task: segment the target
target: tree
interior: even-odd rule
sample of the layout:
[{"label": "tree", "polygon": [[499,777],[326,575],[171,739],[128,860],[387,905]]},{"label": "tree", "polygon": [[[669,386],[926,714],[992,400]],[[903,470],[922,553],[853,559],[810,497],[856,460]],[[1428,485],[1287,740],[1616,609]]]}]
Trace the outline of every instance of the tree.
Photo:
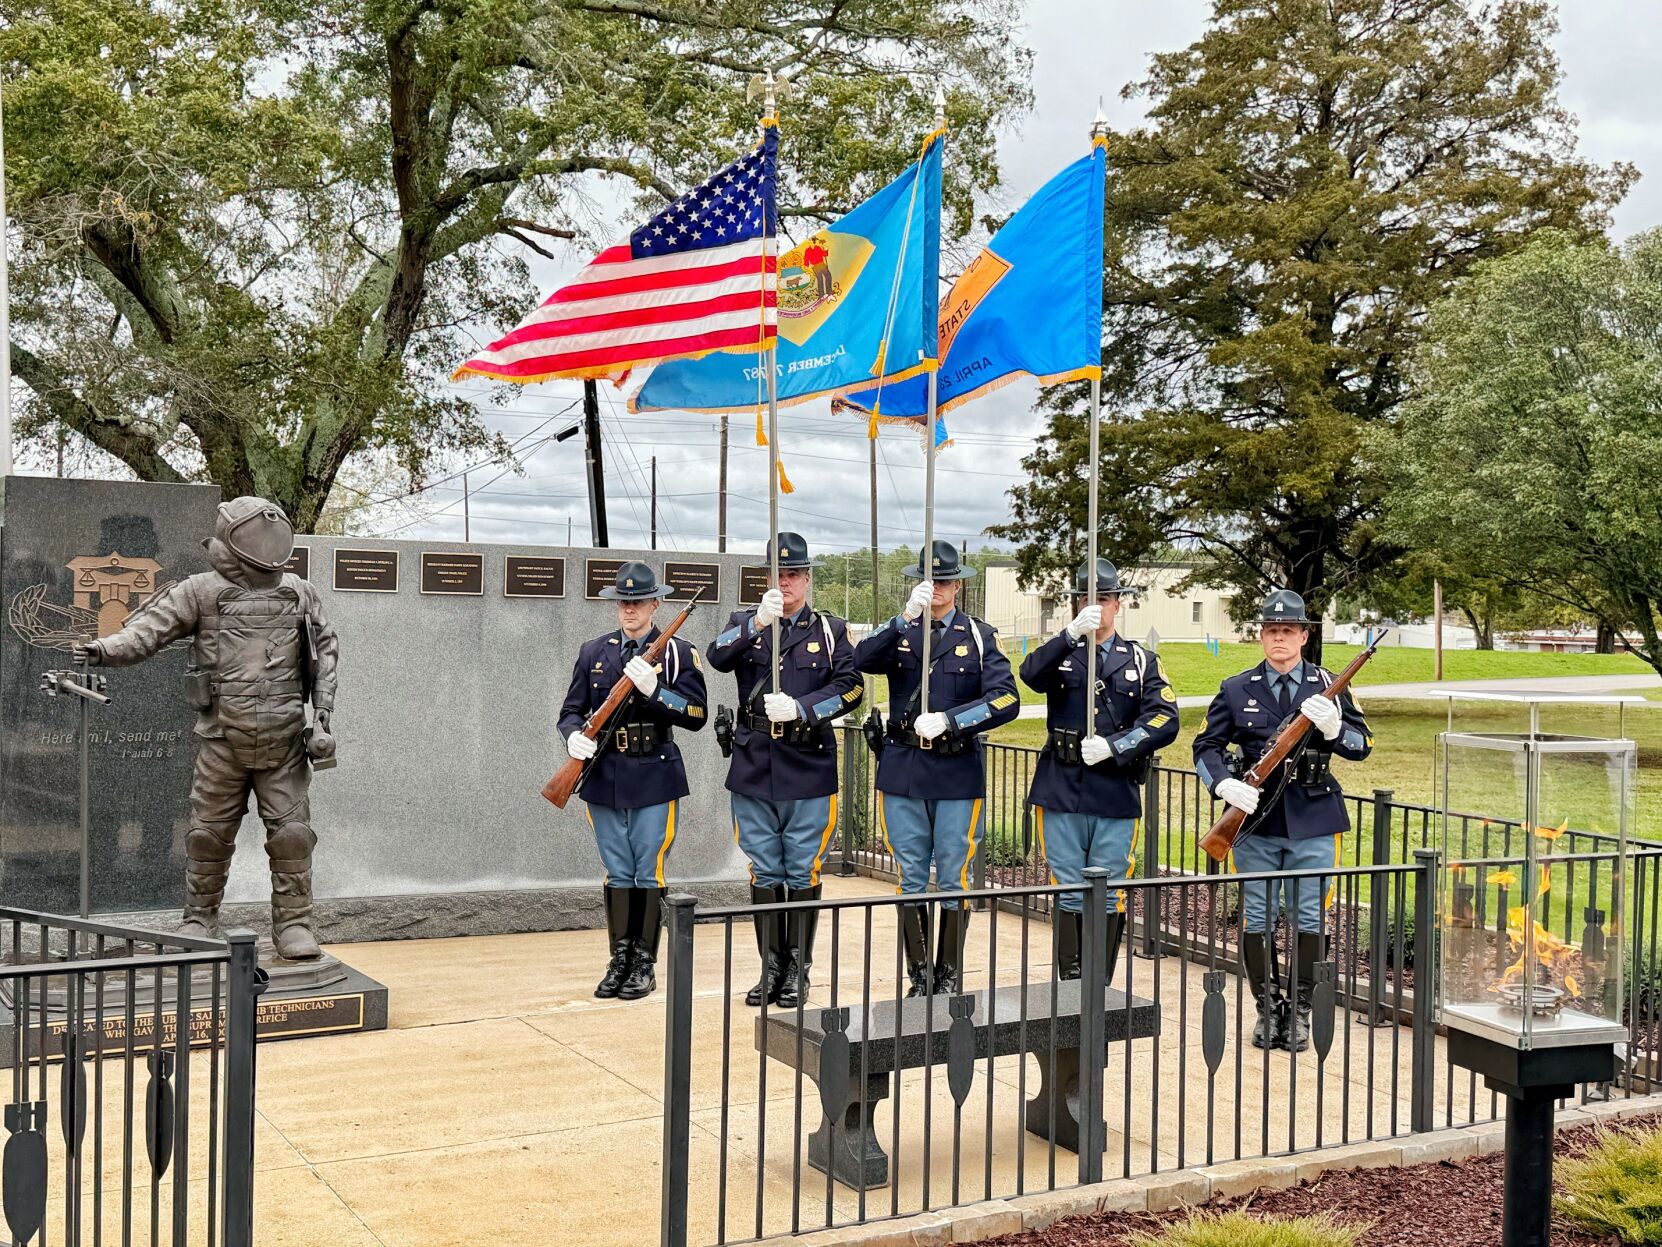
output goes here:
[{"label": "tree", "polygon": [[433,457],[492,443],[473,404],[442,379],[463,356],[463,325],[501,330],[535,299],[522,257],[560,238],[591,246],[618,233],[597,200],[604,178],[630,189],[642,213],[731,160],[756,133],[743,86],[765,66],[796,71],[799,90],[788,106],[781,200],[785,221],[831,219],[906,166],[929,125],[935,83],[948,87],[950,120],[961,137],[946,195],[952,227],[970,228],[974,191],[996,182],[992,134],[1027,101],[1028,55],[1009,41],[1015,0],[322,0],[212,0],[165,6],[146,0],[22,0],[1,35],[12,213],[22,237],[14,262],[14,369],[26,387],[19,432],[49,439],[66,428],[146,480],[202,479],[279,501],[303,531],[315,527],[344,468],[358,456],[387,452],[416,483]]},{"label": "tree", "polygon": [[[1377,532],[1381,485],[1357,461],[1363,430],[1391,419],[1402,397],[1401,370],[1428,307],[1479,261],[1517,249],[1536,229],[1554,224],[1583,235],[1595,232],[1634,175],[1626,165],[1603,170],[1575,157],[1571,120],[1557,103],[1552,8],[1542,0],[1505,0],[1473,10],[1458,0],[1217,0],[1206,34],[1185,50],[1153,57],[1150,75],[1125,93],[1149,99],[1148,125],[1110,138],[1105,311],[1103,460],[1104,542],[1129,562],[1157,535],[1191,544],[1207,558],[1201,578],[1254,600],[1273,585],[1293,588],[1318,612],[1338,593],[1389,566],[1402,550]],[[1078,558],[1084,455],[1083,386],[1052,394],[1050,429],[1026,463],[1030,480],[1013,492],[1013,521],[991,531],[1020,542],[1026,574]]]},{"label": "tree", "polygon": [[1373,438],[1373,461],[1392,478],[1387,524],[1395,537],[1486,572],[1594,620],[1657,670],[1662,671],[1658,625],[1662,607],[1662,504],[1656,488],[1662,466],[1662,232],[1654,229],[1620,249],[1547,231],[1516,255],[1481,265],[1468,282],[1433,311],[1412,375],[1413,393],[1396,428]]}]

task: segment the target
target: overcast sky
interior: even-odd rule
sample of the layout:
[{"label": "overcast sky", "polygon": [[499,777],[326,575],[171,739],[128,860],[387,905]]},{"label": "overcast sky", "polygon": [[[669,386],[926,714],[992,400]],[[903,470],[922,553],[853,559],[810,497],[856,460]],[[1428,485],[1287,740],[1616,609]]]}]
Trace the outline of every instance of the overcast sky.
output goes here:
[{"label": "overcast sky", "polygon": [[[1022,36],[1035,53],[1035,109],[1001,142],[1004,208],[1017,204],[1081,151],[1099,100],[1116,128],[1136,123],[1141,110],[1119,98],[1121,86],[1142,76],[1149,53],[1184,46],[1199,34],[1210,5],[1202,0],[1167,0],[1155,5],[1128,0],[1033,0]],[[1662,97],[1654,87],[1662,46],[1653,0],[1577,0],[1562,5],[1559,47],[1565,72],[1563,99],[1579,119],[1583,151],[1596,161],[1629,160],[1645,175],[1615,214],[1618,238],[1662,222]],[[601,386],[612,544],[646,544],[649,461],[657,456],[660,549],[715,549],[719,419],[700,415],[628,416],[621,393]],[[858,548],[868,541],[868,452],[863,421],[833,415],[825,402],[782,411],[780,442],[796,492],[781,501],[781,527],[801,530],[819,550]],[[1043,422],[1032,410],[1037,387],[1017,383],[957,411],[950,421],[956,445],[939,458],[936,535],[983,544],[982,529],[1006,518],[1005,490],[1021,477],[1020,460]],[[589,542],[581,437],[542,446],[529,456],[521,476],[494,465],[470,473],[473,540],[556,544]],[[908,430],[888,430],[879,441],[880,544],[886,548],[921,539],[924,462],[919,442]],[[729,549],[759,551],[767,533],[766,451],[755,448],[753,422],[736,416],[731,424]],[[580,386],[552,383],[525,388],[509,410],[491,409],[490,424],[527,443],[565,426]],[[460,488],[445,485],[428,493],[430,516],[414,524],[387,517],[368,527],[397,536],[460,540],[463,526]],[[541,263],[537,277],[551,286],[590,258],[573,251],[564,267]],[[476,382],[465,388],[483,395],[489,388]],[[635,222],[619,221],[619,235]]]}]

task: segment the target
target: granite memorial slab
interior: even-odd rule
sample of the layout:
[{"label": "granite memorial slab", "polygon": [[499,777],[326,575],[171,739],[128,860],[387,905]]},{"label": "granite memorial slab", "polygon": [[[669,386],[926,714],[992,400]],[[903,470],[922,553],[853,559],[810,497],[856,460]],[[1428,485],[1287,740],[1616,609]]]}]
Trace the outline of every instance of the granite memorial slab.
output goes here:
[{"label": "granite memorial slab", "polygon": [[[220,491],[212,486],[8,477],[0,542],[0,598],[6,613],[0,628],[0,895],[16,907],[73,914],[79,906],[79,737],[75,699],[44,697],[40,691],[42,673],[72,667],[71,646],[116,632],[142,603],[167,586],[209,567],[201,538],[211,531]],[[189,789],[196,748],[182,700],[187,647],[178,646],[122,677],[109,705],[93,707],[88,737],[91,907],[96,911],[173,908],[182,903]]]}]

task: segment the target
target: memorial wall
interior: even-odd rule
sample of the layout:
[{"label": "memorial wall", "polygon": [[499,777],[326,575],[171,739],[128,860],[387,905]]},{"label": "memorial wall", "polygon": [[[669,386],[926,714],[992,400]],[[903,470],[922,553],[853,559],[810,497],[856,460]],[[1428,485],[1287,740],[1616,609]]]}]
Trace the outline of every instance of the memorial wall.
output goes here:
[{"label": "memorial wall", "polygon": [[[580,642],[616,626],[615,606],[596,595],[627,558],[652,561],[678,589],[657,616],[665,624],[696,589],[706,595],[682,633],[702,650],[739,602],[742,556],[324,537],[301,535],[291,569],[313,582],[341,639],[335,719],[340,765],[315,775],[312,790],[320,935],[329,940],[593,926],[598,919],[601,870],[580,800],[558,811],[538,791],[565,757],[555,724]],[[151,588],[206,568],[200,541],[211,529],[216,489],[9,478],[0,548],[0,593],[8,616],[0,633],[0,893],[9,904],[72,912],[78,868],[76,708],[38,693],[40,671],[68,665],[67,636],[78,628],[110,632]],[[185,812],[193,748],[182,694],[183,651],[138,667],[108,671],[111,705],[92,710],[92,892],[95,912],[173,910],[182,900]],[[746,876],[728,812],[724,762],[709,731],[677,734],[693,791],[681,807],[670,881],[713,899],[738,899]],[[227,895],[227,920],[256,919],[269,892],[262,825],[250,814],[242,829]],[[706,669],[712,706],[735,698],[732,678]],[[766,576],[744,575],[747,600],[760,596]]]}]

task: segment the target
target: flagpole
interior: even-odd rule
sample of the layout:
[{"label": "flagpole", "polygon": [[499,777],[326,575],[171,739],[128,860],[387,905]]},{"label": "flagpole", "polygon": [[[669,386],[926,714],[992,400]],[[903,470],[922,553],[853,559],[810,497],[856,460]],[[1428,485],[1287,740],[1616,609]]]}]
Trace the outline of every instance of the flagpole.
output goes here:
[{"label": "flagpole", "polygon": [[[1096,581],[1098,550],[1101,386],[1100,368],[1090,382],[1088,512],[1087,524],[1086,605],[1093,604],[1098,600]],[[1098,642],[1093,634],[1088,648],[1086,685],[1089,710],[1087,717],[1087,735],[1096,735],[1099,700],[1097,693]],[[1090,130],[1092,143],[1106,139],[1107,121],[1099,110]],[[1100,335],[1100,323],[1095,331]]]},{"label": "flagpole", "polygon": [[[937,381],[939,360],[926,372],[927,420],[925,443],[925,500],[923,540],[919,566],[926,579],[932,580],[937,412]],[[920,713],[929,713],[929,696],[933,608],[932,602],[923,620],[921,647]],[[938,131],[945,127],[946,119],[944,91],[938,84],[934,99],[934,130]],[[938,274],[924,274],[925,281],[938,280]],[[921,160],[918,175],[922,176]]]},{"label": "flagpole", "polygon": [[[776,337],[770,338],[763,356],[767,394],[767,431],[769,454],[768,482],[769,518],[768,539],[770,588],[780,589],[778,537],[779,529],[779,459],[777,414]],[[777,125],[778,89],[772,70],[767,68],[763,78],[763,123]],[[770,625],[771,692],[780,693],[780,621],[776,618]],[[767,267],[777,246],[777,238],[769,232],[764,220],[763,241],[764,266],[763,270],[764,314]]]}]

